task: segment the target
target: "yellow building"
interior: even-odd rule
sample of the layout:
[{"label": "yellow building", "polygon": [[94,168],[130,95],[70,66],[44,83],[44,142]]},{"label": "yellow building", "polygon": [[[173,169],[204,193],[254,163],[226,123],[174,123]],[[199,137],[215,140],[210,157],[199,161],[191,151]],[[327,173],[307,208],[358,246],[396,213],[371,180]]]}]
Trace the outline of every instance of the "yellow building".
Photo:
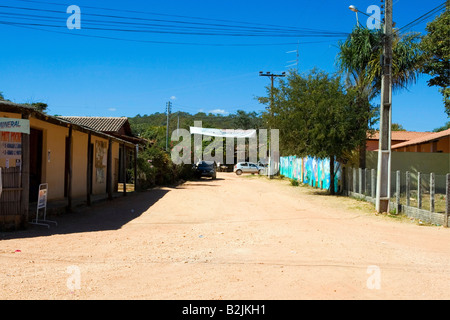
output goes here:
[{"label": "yellow building", "polygon": [[[17,228],[25,227],[29,221],[29,213],[30,203],[35,203],[38,199],[39,185],[47,183],[47,200],[66,200],[68,209],[72,209],[72,200],[76,198],[85,198],[87,204],[91,205],[91,197],[95,195],[106,194],[111,200],[119,182],[119,176],[126,177],[126,170],[130,165],[130,155],[135,159],[138,151],[137,142],[132,139],[127,139],[95,130],[89,127],[77,124],[66,119],[47,115],[30,107],[4,101],[0,101],[0,133],[0,166],[2,170],[3,191],[0,197],[0,229]],[[29,133],[17,132],[17,128],[22,122],[29,126]],[[132,165],[136,174],[136,161],[133,161]],[[127,180],[123,178],[124,186]]]}]

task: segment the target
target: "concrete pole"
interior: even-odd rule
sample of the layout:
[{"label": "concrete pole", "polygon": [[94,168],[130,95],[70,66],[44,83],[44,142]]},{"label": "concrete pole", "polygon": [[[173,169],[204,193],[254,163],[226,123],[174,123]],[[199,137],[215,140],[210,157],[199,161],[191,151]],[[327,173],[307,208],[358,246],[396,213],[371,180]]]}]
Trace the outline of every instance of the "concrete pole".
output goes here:
[{"label": "concrete pole", "polygon": [[410,173],[408,170],[406,173],[406,206],[410,206]]},{"label": "concrete pole", "polygon": [[376,203],[376,212],[389,212],[390,186],[391,151],[391,116],[392,94],[392,78],[391,80],[392,60],[392,0],[385,0],[384,39],[382,65],[382,71],[383,69],[381,88],[380,127],[380,135],[378,157],[377,186]]},{"label": "concrete pole", "polygon": [[430,210],[431,212],[435,212],[435,177],[434,173],[430,173]]},{"label": "concrete pole", "polygon": [[450,174],[446,174],[446,206],[444,218],[444,226],[447,227],[448,227],[450,211]]}]

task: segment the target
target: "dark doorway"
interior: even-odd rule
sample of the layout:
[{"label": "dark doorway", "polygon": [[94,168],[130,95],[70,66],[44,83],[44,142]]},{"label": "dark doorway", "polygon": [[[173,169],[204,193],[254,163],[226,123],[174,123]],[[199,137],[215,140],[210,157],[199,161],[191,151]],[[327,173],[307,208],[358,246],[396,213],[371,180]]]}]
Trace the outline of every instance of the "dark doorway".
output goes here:
[{"label": "dark doorway", "polygon": [[70,168],[71,144],[70,137],[66,137],[65,146],[65,164],[64,183],[64,197],[66,197],[68,196],[69,184]]},{"label": "dark doorway", "polygon": [[92,194],[93,192],[93,176],[94,168],[93,170],[94,162],[94,145],[92,142],[89,146],[88,164],[89,172],[89,194]]},{"label": "dark doorway", "polygon": [[42,164],[43,134],[41,130],[31,128],[30,131],[30,187],[29,198],[30,202],[36,202],[38,198],[39,185],[41,184],[42,174]]}]

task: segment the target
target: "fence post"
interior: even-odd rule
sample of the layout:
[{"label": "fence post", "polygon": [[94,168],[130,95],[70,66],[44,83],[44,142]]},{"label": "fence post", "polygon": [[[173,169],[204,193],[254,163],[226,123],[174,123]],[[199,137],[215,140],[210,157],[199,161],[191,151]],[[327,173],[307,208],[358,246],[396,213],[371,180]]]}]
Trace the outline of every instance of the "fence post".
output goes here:
[{"label": "fence post", "polygon": [[417,190],[417,205],[420,210],[422,207],[422,196],[421,179],[421,174],[419,171],[417,174],[417,185],[418,183]]},{"label": "fence post", "polygon": [[444,218],[444,226],[447,227],[448,227],[450,210],[450,176],[449,172],[446,176],[446,206]]},{"label": "fence post", "polygon": [[352,179],[353,185],[353,190],[351,190],[355,193],[357,192],[356,187],[356,168],[353,168],[353,175]]},{"label": "fence post", "polygon": [[375,169],[371,169],[371,197],[374,198],[375,198],[376,194],[375,193],[376,187],[375,189],[375,184],[376,178]]},{"label": "fence post", "polygon": [[434,173],[430,173],[430,210],[431,212],[435,212],[435,178]]},{"label": "fence post", "polygon": [[400,211],[400,172],[398,169],[396,172],[396,213],[397,215]]},{"label": "fence post", "polygon": [[410,172],[408,171],[406,171],[406,206],[410,206]]},{"label": "fence post", "polygon": [[359,189],[358,187],[359,194],[363,194],[362,189],[362,179],[363,181],[362,174],[362,168],[358,168],[358,173],[359,177],[358,175]]},{"label": "fence post", "polygon": [[368,181],[367,176],[368,170],[366,167],[364,170],[364,194],[367,195],[368,195],[368,189],[367,185]]}]

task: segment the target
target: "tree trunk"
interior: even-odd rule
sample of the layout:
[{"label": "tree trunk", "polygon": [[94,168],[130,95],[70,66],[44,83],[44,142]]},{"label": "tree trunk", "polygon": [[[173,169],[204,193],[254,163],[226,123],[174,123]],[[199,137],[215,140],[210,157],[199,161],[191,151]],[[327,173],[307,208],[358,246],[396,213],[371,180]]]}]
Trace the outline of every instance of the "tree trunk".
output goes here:
[{"label": "tree trunk", "polygon": [[330,187],[329,191],[331,195],[334,195],[335,193],[335,182],[334,184],[335,177],[334,160],[334,156],[330,156]]},{"label": "tree trunk", "polygon": [[366,168],[366,139],[364,139],[364,140],[359,147],[359,168],[364,169]]}]

